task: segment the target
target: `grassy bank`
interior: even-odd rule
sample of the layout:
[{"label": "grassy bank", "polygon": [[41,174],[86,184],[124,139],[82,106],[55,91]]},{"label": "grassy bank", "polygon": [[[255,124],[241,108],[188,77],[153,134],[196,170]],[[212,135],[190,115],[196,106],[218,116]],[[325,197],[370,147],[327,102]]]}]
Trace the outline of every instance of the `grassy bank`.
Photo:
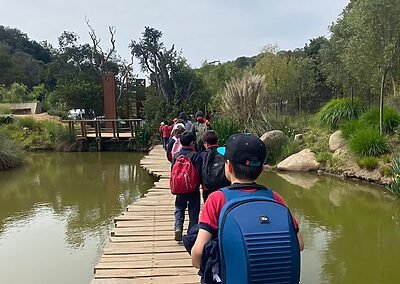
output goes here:
[{"label": "grassy bank", "polygon": [[10,169],[15,167],[22,163],[23,159],[23,152],[20,147],[13,142],[2,135],[0,135],[0,171]]}]

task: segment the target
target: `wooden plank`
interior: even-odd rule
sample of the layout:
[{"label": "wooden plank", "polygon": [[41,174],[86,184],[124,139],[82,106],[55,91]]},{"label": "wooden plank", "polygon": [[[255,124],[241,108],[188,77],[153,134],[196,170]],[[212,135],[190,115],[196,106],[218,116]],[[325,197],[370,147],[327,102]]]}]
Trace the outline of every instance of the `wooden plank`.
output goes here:
[{"label": "wooden plank", "polygon": [[158,260],[179,259],[188,259],[188,253],[186,252],[176,252],[172,253],[168,253],[148,254],[132,254],[110,255],[103,255],[101,259],[100,258],[100,262],[109,262],[118,261],[116,262],[123,261],[131,261],[152,260]]},{"label": "wooden plank", "polygon": [[139,277],[176,276],[191,275],[195,275],[198,271],[194,268],[183,268],[179,267],[177,268],[167,268],[133,269],[105,269],[97,270],[96,273],[95,278],[132,278]]},{"label": "wooden plank", "polygon": [[[107,248],[111,249],[116,248],[128,248],[128,249],[140,247],[146,248],[159,247],[177,247],[182,250],[182,245],[181,245],[177,242],[172,239],[174,238],[170,238],[169,240],[158,241],[146,242],[148,243],[140,242],[110,242],[107,246]],[[183,250],[185,251],[184,247]]]},{"label": "wooden plank", "polygon": [[[183,252],[183,249],[179,247],[173,246],[175,247],[137,247],[126,245],[127,246],[116,247],[114,246],[110,248],[106,247],[103,251],[104,254],[112,255],[119,254],[153,254],[160,253],[179,252]],[[119,244],[117,243],[118,244],[113,244],[115,245]]]},{"label": "wooden plank", "polygon": [[140,227],[152,227],[150,228],[157,227],[163,227],[167,226],[170,228],[174,227],[173,226],[173,220],[168,219],[166,220],[158,220],[156,221],[151,219],[147,221],[120,221],[115,224],[116,228],[136,228],[136,229]]},{"label": "wooden plank", "polygon": [[172,239],[171,235],[166,235],[164,236],[138,236],[118,237],[110,237],[110,241],[114,243],[121,242],[151,242],[168,241]]},{"label": "wooden plank", "polygon": [[170,284],[174,283],[175,284],[199,284],[199,277],[196,275],[185,275],[184,276],[180,276],[158,277],[146,277],[133,279],[119,278],[97,279],[92,280],[91,284],[166,284],[166,283]]},{"label": "wooden plank", "polygon": [[192,267],[191,261],[187,257],[184,259],[178,259],[160,260],[154,261],[156,260],[145,260],[139,261],[141,260],[129,261],[124,260],[117,262],[113,262],[99,263],[95,268],[96,270],[103,269],[132,269],[149,268],[156,267],[160,268],[177,267]]}]

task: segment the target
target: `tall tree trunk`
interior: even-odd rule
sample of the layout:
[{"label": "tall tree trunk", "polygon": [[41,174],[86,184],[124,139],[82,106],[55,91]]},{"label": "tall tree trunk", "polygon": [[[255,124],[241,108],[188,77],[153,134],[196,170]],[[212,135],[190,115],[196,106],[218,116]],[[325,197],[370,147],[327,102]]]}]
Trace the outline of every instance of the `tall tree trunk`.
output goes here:
[{"label": "tall tree trunk", "polygon": [[388,70],[385,68],[382,75],[381,82],[380,99],[379,107],[380,109],[380,119],[379,123],[380,129],[380,133],[383,134],[384,127],[383,122],[384,108],[383,110],[384,104],[384,93],[385,83]]}]

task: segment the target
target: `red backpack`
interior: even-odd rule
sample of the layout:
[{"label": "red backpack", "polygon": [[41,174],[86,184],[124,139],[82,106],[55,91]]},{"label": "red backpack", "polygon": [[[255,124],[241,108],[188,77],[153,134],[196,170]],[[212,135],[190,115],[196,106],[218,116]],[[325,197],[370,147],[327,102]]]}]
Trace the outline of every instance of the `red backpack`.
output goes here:
[{"label": "red backpack", "polygon": [[175,195],[180,194],[184,194],[191,193],[199,187],[200,183],[200,179],[197,170],[191,161],[190,157],[181,155],[176,160],[171,172],[170,187],[171,193]]}]

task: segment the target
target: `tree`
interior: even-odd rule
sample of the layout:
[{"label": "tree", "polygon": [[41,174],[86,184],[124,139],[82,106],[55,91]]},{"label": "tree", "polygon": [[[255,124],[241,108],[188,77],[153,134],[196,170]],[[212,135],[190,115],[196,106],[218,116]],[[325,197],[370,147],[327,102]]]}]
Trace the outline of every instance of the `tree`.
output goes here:
[{"label": "tree", "polygon": [[363,83],[371,80],[375,83],[373,87],[379,86],[380,128],[381,134],[383,131],[383,124],[384,98],[386,91],[388,76],[399,67],[400,55],[400,0],[360,0],[352,1],[343,11],[342,16],[332,28],[333,36],[338,35],[338,42],[341,43],[341,49],[336,51],[344,67],[343,68],[351,79]]},{"label": "tree", "polygon": [[270,97],[274,100],[273,104],[275,108],[276,116],[279,110],[282,114],[284,100],[288,98],[287,94],[290,74],[289,68],[288,59],[284,54],[278,54],[279,47],[275,45],[276,46],[269,45],[263,49],[259,59],[256,64],[255,69],[258,74],[263,74],[266,81],[267,91]]},{"label": "tree", "polygon": [[168,104],[177,104],[179,106],[186,100],[195,94],[195,88],[189,70],[191,70],[184,57],[176,52],[174,45],[169,49],[166,49],[162,41],[161,43],[162,32],[150,27],[145,27],[142,37],[139,41],[133,41],[130,45],[132,55],[139,59],[142,71],[150,73],[150,77],[154,82],[161,96],[165,98]]}]

